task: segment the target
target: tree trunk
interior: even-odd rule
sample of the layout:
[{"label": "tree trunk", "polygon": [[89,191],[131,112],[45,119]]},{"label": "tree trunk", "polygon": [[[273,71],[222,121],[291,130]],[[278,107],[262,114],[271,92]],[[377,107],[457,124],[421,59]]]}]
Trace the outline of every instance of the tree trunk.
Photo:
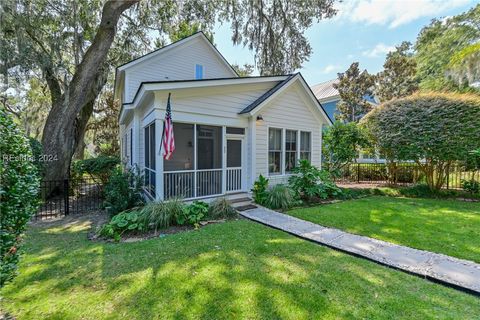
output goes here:
[{"label": "tree trunk", "polygon": [[91,116],[94,108],[95,100],[88,103],[82,110],[76,120],[75,133],[75,143],[76,145],[74,154],[74,158],[80,160],[84,159],[85,144],[84,140],[86,131],[86,127]]},{"label": "tree trunk", "polygon": [[122,1],[107,1],[103,6],[101,22],[91,45],[86,52],[71,81],[65,93],[60,93],[58,81],[54,77],[50,69],[45,69],[45,76],[51,92],[52,100],[52,108],[47,118],[43,134],[43,147],[48,161],[45,164],[45,180],[60,180],[67,177],[70,165],[82,127],[76,120],[84,108],[98,96],[106,80],[104,76],[104,65],[115,36],[117,24],[121,14],[140,0],[126,0]]}]

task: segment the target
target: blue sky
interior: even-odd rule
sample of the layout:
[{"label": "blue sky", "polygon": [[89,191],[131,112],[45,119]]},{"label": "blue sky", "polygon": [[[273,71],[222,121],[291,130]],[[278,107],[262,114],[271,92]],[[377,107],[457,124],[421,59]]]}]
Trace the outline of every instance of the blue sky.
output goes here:
[{"label": "blue sky", "polygon": [[[341,4],[337,5],[339,12],[336,17],[314,24],[306,33],[312,47],[313,51],[309,61],[305,63],[300,71],[304,76],[309,84],[312,85],[335,78],[337,73],[345,71],[352,62],[359,61],[362,69],[366,68],[370,73],[375,73],[381,70],[387,52],[404,40],[414,42],[421,28],[430,23],[431,19],[451,16],[464,12],[476,5],[479,1],[463,0],[367,0],[360,1],[346,0]],[[230,25],[223,25],[215,29],[214,40],[217,47],[231,64],[237,63],[241,65],[245,63],[253,64],[254,60],[253,53],[247,49],[240,46],[234,47],[231,41]]]}]

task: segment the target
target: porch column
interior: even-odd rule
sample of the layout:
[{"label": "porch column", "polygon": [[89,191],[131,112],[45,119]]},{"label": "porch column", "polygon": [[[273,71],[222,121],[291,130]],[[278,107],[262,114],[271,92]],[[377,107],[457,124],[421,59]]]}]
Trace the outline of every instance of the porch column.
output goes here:
[{"label": "porch column", "polygon": [[140,149],[140,130],[142,130],[141,126],[139,110],[135,109],[134,112],[134,116],[132,126],[133,130],[132,143],[133,156],[132,154],[133,162],[133,164],[140,168],[140,153],[139,155]]},{"label": "porch column", "polygon": [[164,200],[164,194],[163,171],[163,157],[161,154],[160,149],[162,136],[163,126],[163,120],[159,119],[155,119],[155,142],[156,146],[155,155],[156,183],[155,182],[156,190],[156,194],[155,196],[156,200]]}]

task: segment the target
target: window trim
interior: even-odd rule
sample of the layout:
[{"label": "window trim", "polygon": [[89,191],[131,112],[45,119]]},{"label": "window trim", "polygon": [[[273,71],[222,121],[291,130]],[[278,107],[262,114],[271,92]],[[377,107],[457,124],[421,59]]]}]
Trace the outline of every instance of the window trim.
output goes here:
[{"label": "window trim", "polygon": [[[284,137],[285,137],[284,133],[284,129],[276,127],[267,127],[267,172],[268,176],[279,176],[284,175],[284,170],[283,166],[284,160]],[[270,151],[269,132],[271,129],[276,130],[280,130],[281,137],[280,138],[281,142],[280,143],[280,150],[278,151]],[[270,167],[269,158],[270,152],[280,152],[280,171],[278,172],[273,172],[271,173],[269,169]]]},{"label": "window trim", "polygon": [[[308,130],[303,130],[295,128],[287,127],[267,126],[267,155],[266,159],[267,171],[267,176],[272,177],[280,177],[289,176],[293,175],[293,173],[285,171],[286,149],[286,130],[292,131],[296,132],[297,139],[296,160],[300,160],[300,144],[301,140],[300,136],[301,132],[310,133],[310,162],[311,162],[313,151],[313,132]],[[270,173],[269,170],[269,129],[277,129],[281,130],[282,134],[281,155],[281,164],[280,162],[281,169],[281,173]]]},{"label": "window trim", "polygon": [[[304,152],[308,152],[309,154],[309,159],[308,159],[311,164],[312,149],[313,145],[313,138],[312,133],[313,132],[309,131],[300,130],[299,133],[300,133],[299,144],[299,159],[301,159],[301,153]],[[309,133],[309,147],[310,145],[309,151],[302,151],[301,146],[301,134],[303,133]]]},{"label": "window trim", "polygon": [[[195,80],[200,80],[205,79],[205,69],[204,65],[197,63],[196,62],[194,72]],[[197,74],[197,67],[201,67],[201,77],[199,78]]]}]

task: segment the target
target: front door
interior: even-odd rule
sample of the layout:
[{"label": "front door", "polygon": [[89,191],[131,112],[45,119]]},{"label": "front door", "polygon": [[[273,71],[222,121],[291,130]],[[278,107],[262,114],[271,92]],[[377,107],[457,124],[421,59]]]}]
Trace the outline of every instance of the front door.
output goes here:
[{"label": "front door", "polygon": [[239,138],[234,139],[230,138],[227,138],[227,146],[226,177],[226,192],[234,192],[242,190],[242,153],[243,145],[242,147],[243,140]]}]

